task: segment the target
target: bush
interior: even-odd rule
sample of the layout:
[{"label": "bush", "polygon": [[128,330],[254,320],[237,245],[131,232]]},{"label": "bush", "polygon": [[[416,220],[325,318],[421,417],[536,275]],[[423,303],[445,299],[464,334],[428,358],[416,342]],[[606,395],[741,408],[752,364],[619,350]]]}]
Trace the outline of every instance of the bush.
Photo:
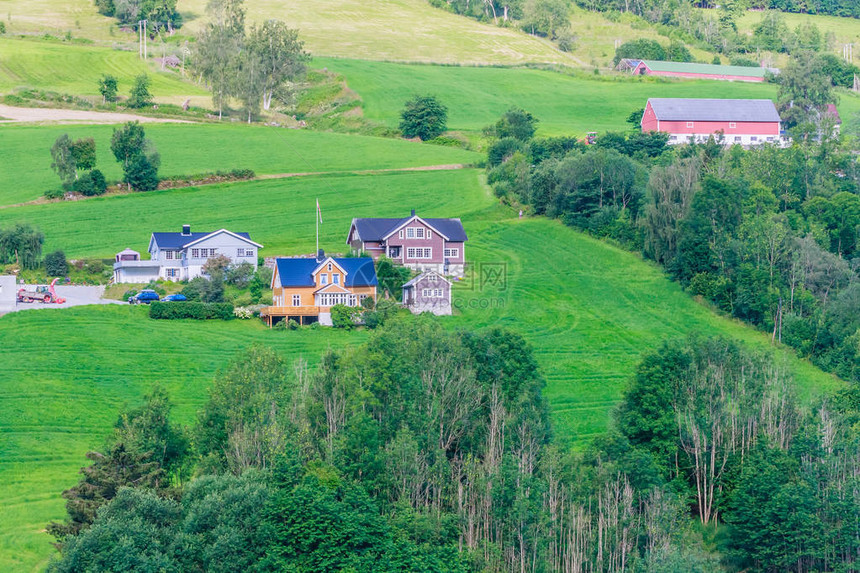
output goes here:
[{"label": "bush", "polygon": [[444,133],[447,127],[447,107],[440,102],[435,96],[416,96],[405,103],[405,107],[401,114],[401,121],[399,127],[404,137],[411,138],[417,137],[424,141],[432,139]]},{"label": "bush", "polygon": [[121,300],[126,301],[130,298],[135,296],[140,292],[136,289],[128,289],[122,296]]},{"label": "bush", "polygon": [[616,66],[622,59],[666,60],[666,49],[656,41],[647,39],[639,39],[626,42],[617,48],[613,62]]},{"label": "bush", "polygon": [[57,189],[53,189],[49,190],[44,193],[44,197],[48,199],[57,199],[64,198],[65,194],[65,190],[61,188]]},{"label": "bush", "polygon": [[107,187],[107,183],[101,171],[95,169],[82,175],[72,183],[72,190],[85,196],[95,196],[105,194]]},{"label": "bush", "polygon": [[331,313],[332,325],[336,328],[343,328],[350,329],[357,324],[356,319],[360,311],[361,310],[354,307],[350,307],[343,305],[336,305],[331,308]]},{"label": "bush", "polygon": [[255,272],[254,266],[246,262],[244,262],[238,265],[234,265],[227,268],[224,278],[225,282],[239,288],[246,288],[249,284]]},{"label": "bush", "polygon": [[297,330],[299,326],[299,323],[295,320],[290,318],[287,322],[287,328],[290,330]]},{"label": "bush", "polygon": [[46,254],[44,261],[45,270],[47,275],[56,277],[61,276],[66,276],[68,273],[68,264],[64,252],[60,250]]},{"label": "bush", "polygon": [[192,319],[203,320],[214,319],[229,320],[234,318],[234,309],[232,305],[228,303],[174,302],[153,302],[150,306],[149,316],[153,319]]},{"label": "bush", "polygon": [[525,148],[524,143],[513,137],[505,137],[493,143],[488,150],[488,163],[491,167],[499,165],[508,159],[516,152],[524,152]]}]

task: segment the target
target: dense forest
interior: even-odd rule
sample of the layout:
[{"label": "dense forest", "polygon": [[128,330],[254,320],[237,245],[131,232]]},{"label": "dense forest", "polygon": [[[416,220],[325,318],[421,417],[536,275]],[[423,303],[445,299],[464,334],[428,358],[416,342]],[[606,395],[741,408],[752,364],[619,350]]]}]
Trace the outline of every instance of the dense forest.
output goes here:
[{"label": "dense forest", "polygon": [[[616,241],[660,264],[692,293],[705,298],[722,311],[767,331],[775,340],[789,345],[824,369],[852,381],[860,380],[860,282],[858,275],[860,220],[860,175],[856,160],[856,140],[838,137],[825,105],[835,99],[819,56],[809,53],[793,59],[781,76],[779,108],[785,125],[794,137],[791,145],[769,144],[746,149],[714,142],[667,147],[665,133],[603,133],[591,147],[570,138],[534,138],[536,119],[523,110],[512,110],[486,132],[493,140],[488,153],[488,179],[503,200],[526,205],[533,213],[559,218],[567,224]],[[630,122],[638,121],[642,111],[632,113]]]},{"label": "dense forest", "polygon": [[[860,417],[858,386],[802,412],[796,406],[786,368],[768,354],[747,352],[731,341],[696,337],[668,344],[644,357],[615,417],[614,430],[578,454],[553,441],[540,376],[530,347],[516,334],[498,329],[476,332],[444,330],[433,316],[392,319],[357,349],[327,352],[314,370],[258,346],[239,356],[212,383],[209,400],[192,428],[179,427],[170,422],[170,398],[156,386],[143,405],[122,414],[103,449],[90,453],[79,484],[65,492],[69,519],[49,525],[61,551],[49,571],[271,571],[334,572],[426,571],[709,572],[717,569],[771,571],[856,571],[860,541],[860,469],[856,425]],[[714,538],[717,522],[725,533]]]}]

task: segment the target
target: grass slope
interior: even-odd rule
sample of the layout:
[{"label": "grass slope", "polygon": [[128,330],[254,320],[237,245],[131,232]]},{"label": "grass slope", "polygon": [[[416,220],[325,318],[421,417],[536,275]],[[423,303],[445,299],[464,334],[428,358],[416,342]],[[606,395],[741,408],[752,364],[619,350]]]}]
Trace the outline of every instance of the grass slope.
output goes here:
[{"label": "grass slope", "polygon": [[[768,336],[716,315],[694,301],[653,266],[627,253],[543,218],[519,220],[493,200],[476,169],[450,172],[403,173],[380,176],[337,176],[284,180],[275,185],[258,182],[55,205],[43,208],[36,220],[44,228],[60,223],[79,232],[61,231],[69,254],[111,253],[128,243],[140,247],[156,222],[171,228],[187,221],[247,229],[272,252],[305,253],[313,249],[313,204],[318,195],[323,205],[322,246],[330,251],[341,250],[350,219],[358,215],[398,216],[411,206],[428,216],[461,215],[470,238],[466,251],[476,273],[454,287],[458,316],[443,319],[451,328],[501,325],[519,331],[533,344],[544,374],[558,441],[574,445],[607,429],[608,417],[641,353],[655,348],[664,340],[697,331],[737,337],[756,347],[768,347]],[[86,449],[99,446],[123,403],[135,404],[153,381],[165,385],[178,403],[178,418],[188,422],[202,403],[213,373],[252,341],[274,346],[288,357],[314,360],[324,348],[360,342],[364,334],[305,330],[294,332],[267,331],[257,322],[159,322],[147,320],[142,309],[123,307],[92,307],[65,310],[24,311],[0,319],[0,357],[0,569],[28,570],[41,566],[51,551],[43,524],[64,514],[60,491],[74,483]],[[782,351],[794,373],[802,395],[807,398],[836,386],[839,382]],[[504,269],[505,282],[484,280],[492,269]],[[261,199],[278,208],[271,213],[259,206]],[[233,197],[231,205],[220,197]]]},{"label": "grass slope", "polygon": [[[396,128],[404,101],[416,94],[436,94],[449,108],[448,128],[453,130],[476,131],[492,123],[511,106],[523,107],[540,119],[538,133],[546,135],[574,134],[581,135],[589,131],[623,130],[631,127],[624,122],[631,112],[644,107],[649,97],[735,98],[776,98],[777,89],[775,85],[701,80],[663,80],[615,75],[600,79],[581,74],[569,75],[551,71],[525,68],[459,67],[412,65],[354,60],[317,58],[314,63],[344,75],[350,87],[362,97],[365,117]],[[838,106],[844,119],[848,119],[860,112],[860,97],[843,90]]]},{"label": "grass slope", "polygon": [[[162,157],[161,175],[169,176],[239,168],[250,168],[261,174],[378,169],[477,162],[481,158],[478,154],[458,149],[391,139],[241,125],[224,125],[148,124],[145,129],[148,137],[153,140]],[[51,168],[50,149],[58,135],[68,133],[72,138],[93,137],[97,141],[98,167],[104,171],[108,179],[119,180],[123,174],[110,151],[110,140],[114,127],[102,125],[84,126],[26,126],[0,125],[0,158],[0,206],[30,201],[41,196],[45,190],[59,187],[59,180]]]},{"label": "grass slope", "polygon": [[195,101],[209,94],[201,86],[185,81],[176,73],[160,71],[156,66],[147,64],[138,58],[137,51],[132,52],[91,45],[80,45],[35,39],[16,39],[0,38],[0,93],[9,93],[19,88],[31,88],[87,96],[99,96],[98,83],[103,74],[110,74],[117,78],[120,96],[127,96],[137,75],[147,73],[151,80],[150,91],[158,102],[182,102],[185,98],[195,96]]},{"label": "grass slope", "polygon": [[[787,13],[781,13],[783,20],[792,31],[802,23],[812,23],[818,27],[823,36],[831,34],[835,44],[830,46],[834,53],[841,54],[842,44],[860,42],[860,20],[852,18],[842,18],[833,16]],[[737,22],[739,31],[751,34],[755,28],[762,20],[766,13],[754,11],[747,11]]]}]

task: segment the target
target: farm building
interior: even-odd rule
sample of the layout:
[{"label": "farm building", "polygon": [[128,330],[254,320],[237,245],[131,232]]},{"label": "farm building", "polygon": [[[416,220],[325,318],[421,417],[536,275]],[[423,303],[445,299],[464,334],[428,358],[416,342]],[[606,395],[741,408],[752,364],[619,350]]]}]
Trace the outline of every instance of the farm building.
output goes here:
[{"label": "farm building", "polygon": [[409,309],[412,313],[417,314],[424,312],[430,312],[437,315],[452,315],[451,294],[451,282],[438,273],[431,271],[426,271],[403,285],[403,306]]},{"label": "farm building", "polygon": [[752,82],[764,82],[768,73],[775,75],[779,73],[778,69],[770,68],[691,63],[657,61],[645,60],[637,61],[633,60],[628,62],[628,67],[634,75],[645,75],[699,79]]},{"label": "farm building", "polygon": [[366,297],[376,298],[377,278],[373,261],[369,258],[340,258],[326,257],[321,250],[317,258],[280,258],[276,260],[271,286],[273,293],[273,305],[262,309],[261,315],[270,327],[280,320],[293,319],[302,324],[319,321],[323,325],[331,325],[331,307],[338,305],[353,307],[359,306]]},{"label": "farm building", "polygon": [[641,122],[642,132],[661,132],[670,134],[668,144],[679,144],[694,141],[705,141],[712,136],[722,135],[725,145],[737,144],[746,146],[769,142],[781,142],[781,119],[772,100],[685,99],[677,98],[649,98]]},{"label": "farm building", "polygon": [[383,255],[402,265],[417,271],[432,270],[444,275],[452,275],[462,277],[464,275],[466,234],[459,218],[424,218],[417,216],[414,209],[409,217],[397,218],[357,218],[352,221],[346,242],[356,253],[364,251],[376,259]]},{"label": "farm building", "polygon": [[130,249],[126,249],[116,255],[114,265],[114,279],[116,283],[146,283],[152,280],[163,279],[174,281],[189,280],[202,275],[204,266],[208,259],[222,255],[228,258],[232,264],[248,263],[257,269],[257,252],[263,246],[253,241],[247,233],[236,233],[223,229],[212,232],[192,232],[190,225],[183,225],[181,232],[152,232],[148,250],[150,255],[150,260],[141,260],[139,253]]}]

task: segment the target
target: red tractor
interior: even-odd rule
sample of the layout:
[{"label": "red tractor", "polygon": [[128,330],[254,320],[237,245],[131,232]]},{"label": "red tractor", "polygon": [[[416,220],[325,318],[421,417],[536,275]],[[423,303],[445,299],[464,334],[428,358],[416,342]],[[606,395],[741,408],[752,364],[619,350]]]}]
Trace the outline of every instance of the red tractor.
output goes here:
[{"label": "red tractor", "polygon": [[62,304],[66,302],[66,299],[58,296],[55,290],[55,284],[58,280],[56,277],[49,286],[38,285],[31,290],[22,287],[17,293],[17,301],[23,303],[42,302],[46,304]]},{"label": "red tractor", "polygon": [[595,144],[597,137],[597,132],[588,132],[584,141],[585,145],[591,145]]}]

